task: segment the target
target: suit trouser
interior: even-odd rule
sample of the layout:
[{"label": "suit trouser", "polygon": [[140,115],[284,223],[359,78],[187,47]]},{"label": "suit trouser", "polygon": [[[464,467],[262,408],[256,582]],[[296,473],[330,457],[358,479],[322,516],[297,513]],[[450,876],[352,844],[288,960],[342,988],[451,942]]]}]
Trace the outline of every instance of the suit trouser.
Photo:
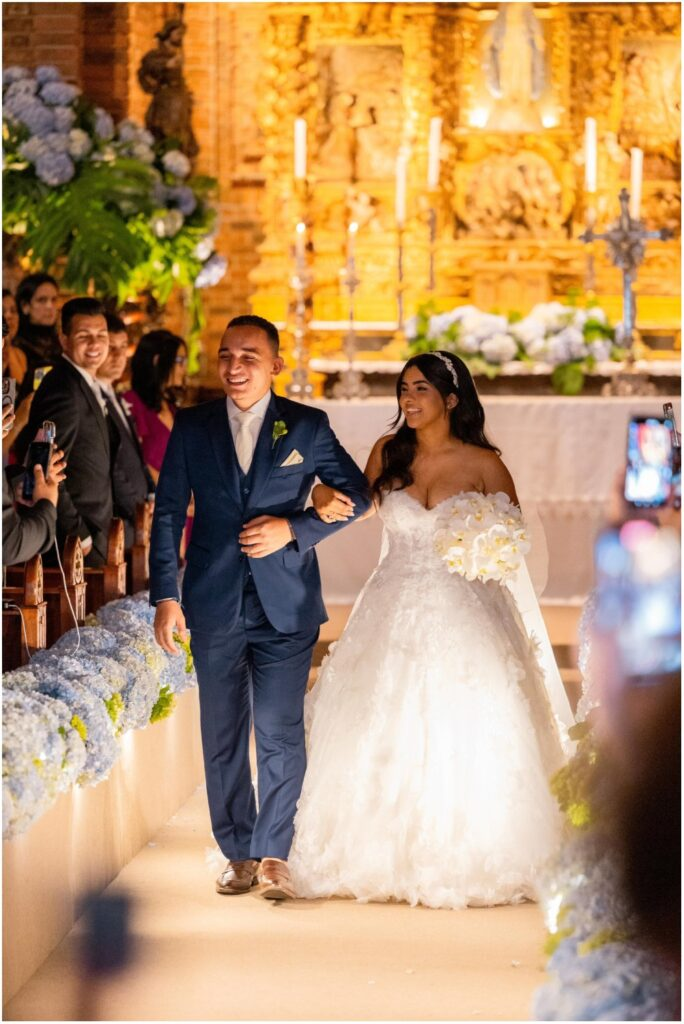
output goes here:
[{"label": "suit trouser", "polygon": [[[231,861],[272,856],[287,859],[293,836],[293,821],[306,767],[303,706],[314,646],[320,630],[281,634],[269,623],[250,577],[242,593],[242,608],[234,628],[224,633],[191,630],[191,648],[198,677],[205,776],[213,834],[224,855]],[[259,810],[257,815],[249,761],[249,741],[253,714],[257,755]]]}]

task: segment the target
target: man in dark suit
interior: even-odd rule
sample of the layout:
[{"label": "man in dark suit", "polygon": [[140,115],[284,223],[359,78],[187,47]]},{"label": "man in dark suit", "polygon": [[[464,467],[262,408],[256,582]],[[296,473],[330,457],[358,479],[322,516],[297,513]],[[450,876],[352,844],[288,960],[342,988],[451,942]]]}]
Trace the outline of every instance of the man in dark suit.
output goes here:
[{"label": "man in dark suit", "polygon": [[132,547],[135,537],[135,518],[137,506],[154,492],[154,484],[145,465],[135,425],[125,405],[115,390],[114,385],[123,377],[126,368],[129,340],[124,322],[116,314],[106,313],[109,342],[108,356],[97,372],[97,380],[103,393],[108,413],[108,423],[110,431],[111,466],[114,516],[121,517],[124,523],[126,551]]},{"label": "man in dark suit", "polygon": [[[305,504],[316,476],[352,498],[357,517],[370,507],[365,477],[350,456],[341,448],[323,411],[276,396],[271,390],[272,379],[283,369],[277,329],[268,321],[250,314],[230,321],[219,346],[219,373],[227,398],[177,412],[157,489],[150,555],[151,603],[156,606],[155,635],[163,648],[174,654],[173,632],[185,634],[186,616],[199,683],[203,748],[209,805],[214,835],[229,864],[216,882],[219,894],[245,893],[261,877],[266,898],[283,899],[294,895],[286,862],[293,837],[293,820],[305,770],[303,705],[313,649],[326,616],[314,546],[346,523],[325,523]],[[179,546],[191,493],[195,501],[195,517],[183,584],[182,607],[177,580]],[[259,810],[257,814],[249,764],[249,736],[253,711],[259,778]]]},{"label": "man in dark suit", "polygon": [[68,477],[60,492],[57,510],[57,541],[61,548],[67,536],[80,536],[87,566],[100,566],[106,561],[108,532],[113,512],[110,466],[110,441],[105,402],[96,379],[97,371],[107,357],[109,342],[104,311],[100,301],[90,298],[74,298],[65,304],[61,313],[61,332],[62,356],[35,393],[28,424],[17,440],[17,455],[23,459],[29,443],[46,419],[56,424],[56,435],[69,465]]}]

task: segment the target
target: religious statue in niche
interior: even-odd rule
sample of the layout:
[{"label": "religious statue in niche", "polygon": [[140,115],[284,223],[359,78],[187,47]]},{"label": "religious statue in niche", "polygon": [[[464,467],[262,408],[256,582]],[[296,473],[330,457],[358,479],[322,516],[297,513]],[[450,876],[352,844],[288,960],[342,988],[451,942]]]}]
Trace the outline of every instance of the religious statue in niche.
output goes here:
[{"label": "religious statue in niche", "polygon": [[384,179],[393,177],[397,152],[403,129],[403,109],[401,92],[402,50],[396,46],[343,45],[334,47],[320,47],[317,53],[322,101],[317,128],[319,144],[317,177],[321,180],[357,181],[367,179]]},{"label": "religious statue in niche", "polygon": [[465,198],[464,221],[469,233],[499,239],[557,237],[562,234],[562,190],[548,162],[537,153],[522,151],[514,156],[496,155],[488,158],[473,167]]},{"label": "religious statue in niche", "polygon": [[534,12],[533,3],[500,3],[497,16],[483,37],[483,66],[487,88],[494,100],[486,125],[487,129],[511,132],[541,131],[543,126],[538,102],[544,93],[547,84],[546,51],[543,28]]},{"label": "religious statue in niche", "polygon": [[660,135],[676,139],[679,133],[681,109],[681,91],[680,80],[681,64],[678,40],[659,40],[626,41],[623,47],[623,112],[621,126],[621,135],[626,135],[629,143],[635,144],[641,136]]},{"label": "religious statue in niche", "polygon": [[182,46],[185,27],[181,19],[169,19],[156,35],[158,46],[144,55],[137,77],[143,90],[153,97],[145,117],[146,126],[158,141],[171,139],[176,141],[180,149],[191,159],[197,155],[199,149],[192,128],[193,97],[184,79]]}]

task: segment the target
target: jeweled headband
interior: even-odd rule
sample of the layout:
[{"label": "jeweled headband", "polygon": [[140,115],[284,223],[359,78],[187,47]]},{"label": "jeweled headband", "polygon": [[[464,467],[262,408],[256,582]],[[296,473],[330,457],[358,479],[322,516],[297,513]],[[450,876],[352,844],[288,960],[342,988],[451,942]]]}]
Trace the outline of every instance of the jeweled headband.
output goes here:
[{"label": "jeweled headband", "polygon": [[454,365],[451,360],[447,358],[444,354],[438,351],[428,353],[443,362],[450,372],[456,391],[458,391],[459,387],[458,376]]}]

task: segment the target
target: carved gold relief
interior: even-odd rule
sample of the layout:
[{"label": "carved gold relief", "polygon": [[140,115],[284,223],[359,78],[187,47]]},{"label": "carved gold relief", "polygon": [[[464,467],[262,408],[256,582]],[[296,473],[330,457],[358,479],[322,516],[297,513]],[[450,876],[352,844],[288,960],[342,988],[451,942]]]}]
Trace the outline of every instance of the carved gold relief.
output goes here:
[{"label": "carved gold relief", "polygon": [[[497,287],[527,303],[564,294],[584,281],[586,253],[578,238],[584,223],[582,144],[585,117],[596,117],[599,131],[599,189],[594,201],[601,225],[615,215],[618,189],[629,181],[629,146],[642,145],[646,153],[642,211],[650,226],[675,226],[680,210],[676,58],[679,12],[677,4],[519,4],[497,36],[498,5],[490,3],[271,3],[261,45],[264,70],[257,114],[265,146],[260,263],[252,275],[255,309],[279,320],[287,319],[294,225],[305,219],[314,279],[313,319],[344,320],[347,306],[339,284],[349,221],[357,221],[356,258],[361,284],[355,298],[358,319],[391,321],[396,318],[397,246],[394,167],[400,146],[409,153],[405,233],[405,301],[408,314],[426,297],[429,252],[428,209],[436,210],[435,297],[441,305],[477,298],[494,303]],[[642,271],[644,285],[666,296],[678,294],[678,251],[675,244],[651,246]],[[426,184],[429,120],[436,114],[443,118],[440,189],[428,195]],[[304,116],[308,126],[308,181],[293,182],[293,121]],[[597,292],[618,295],[621,281],[604,254],[596,253]],[[483,96],[502,131],[480,124]],[[534,122],[535,130],[510,130]]]}]

